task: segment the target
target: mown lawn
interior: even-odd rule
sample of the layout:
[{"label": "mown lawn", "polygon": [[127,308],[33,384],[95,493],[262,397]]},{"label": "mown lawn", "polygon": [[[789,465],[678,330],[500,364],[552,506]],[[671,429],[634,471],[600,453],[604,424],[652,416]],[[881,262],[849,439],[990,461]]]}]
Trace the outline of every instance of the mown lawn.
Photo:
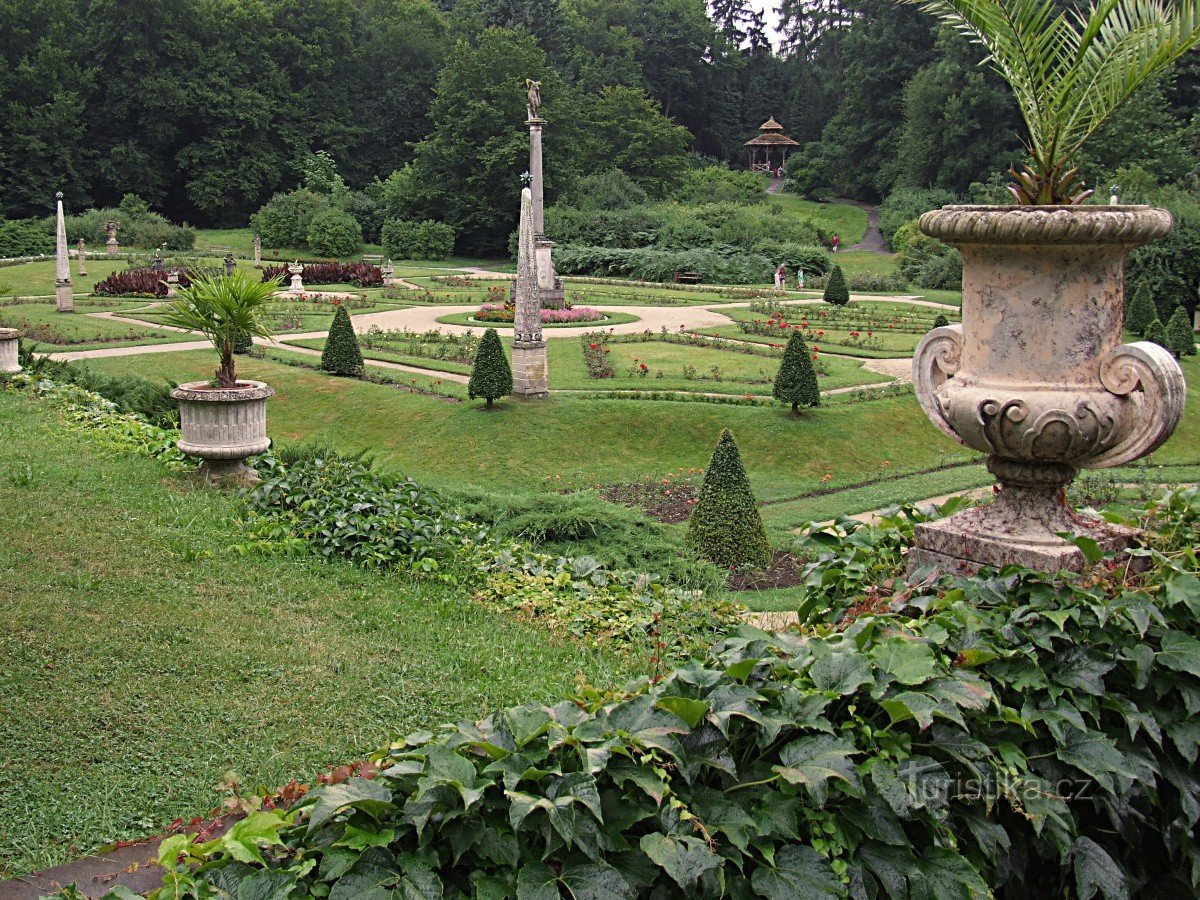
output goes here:
[{"label": "mown lawn", "polygon": [[[5,519],[0,551],[0,712],[0,879],[46,867],[111,841],[154,833],[175,818],[205,814],[220,802],[217,782],[230,770],[263,787],[310,779],[328,767],[360,758],[392,735],[453,720],[474,719],[506,704],[567,696],[578,674],[601,685],[623,682],[637,667],[630,661],[590,650],[534,626],[481,608],[461,590],[365,572],[308,557],[240,556],[229,548],[237,541],[236,499],[170,478],[156,462],[103,450],[93,439],[62,427],[43,404],[0,392],[0,503]],[[296,385],[272,369],[272,379],[286,390]]]},{"label": "mown lawn", "polygon": [[[971,457],[971,453],[949,441],[929,423],[911,395],[827,406],[794,416],[785,408],[629,400],[598,400],[559,395],[537,402],[504,400],[489,412],[480,401],[455,403],[264,360],[247,359],[238,363],[241,374],[269,382],[278,392],[270,403],[270,435],[286,441],[317,440],[347,450],[369,449],[381,463],[426,480],[526,489],[627,481],[692,467],[705,468],[722,427],[734,432],[759,499],[790,498],[815,488],[856,482],[889,462],[894,473],[927,469],[949,459]],[[209,377],[214,365],[210,352],[191,352],[94,359],[89,365],[103,372],[133,372],[151,379]]]},{"label": "mown lawn", "polygon": [[857,207],[842,203],[826,203],[804,200],[796,195],[782,193],[768,196],[768,203],[779,207],[790,213],[809,219],[815,224],[828,232],[838,234],[842,245],[849,246],[862,240],[868,227],[868,216],[865,211]]},{"label": "mown lawn", "polygon": [[[157,328],[90,316],[90,312],[122,312],[122,304],[88,304],[80,298],[76,302],[76,311],[72,313],[58,313],[53,302],[0,305],[0,327],[15,328],[20,331],[24,342],[52,352],[71,350],[176,342],[189,339],[186,335]],[[141,300],[123,304],[134,307],[144,305],[146,301]]]}]

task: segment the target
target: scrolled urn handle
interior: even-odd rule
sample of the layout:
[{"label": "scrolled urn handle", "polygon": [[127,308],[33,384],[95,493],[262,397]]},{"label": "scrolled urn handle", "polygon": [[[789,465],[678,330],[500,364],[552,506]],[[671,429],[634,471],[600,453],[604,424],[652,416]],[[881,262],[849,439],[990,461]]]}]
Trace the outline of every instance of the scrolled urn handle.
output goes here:
[{"label": "scrolled urn handle", "polygon": [[1125,439],[1099,455],[1083,462],[1087,468],[1104,468],[1122,465],[1147,455],[1159,447],[1173,434],[1182,416],[1186,398],[1186,384],[1179,364],[1170,352],[1153,342],[1142,341],[1113,348],[1100,360],[1099,379],[1104,388],[1112,394],[1132,400],[1135,405],[1134,421]]},{"label": "scrolled urn handle", "polygon": [[934,425],[946,435],[960,444],[964,443],[946,417],[939,398],[936,393],[937,389],[955,374],[961,366],[962,332],[961,323],[932,329],[918,344],[913,361],[913,377],[916,394],[921,407]]}]

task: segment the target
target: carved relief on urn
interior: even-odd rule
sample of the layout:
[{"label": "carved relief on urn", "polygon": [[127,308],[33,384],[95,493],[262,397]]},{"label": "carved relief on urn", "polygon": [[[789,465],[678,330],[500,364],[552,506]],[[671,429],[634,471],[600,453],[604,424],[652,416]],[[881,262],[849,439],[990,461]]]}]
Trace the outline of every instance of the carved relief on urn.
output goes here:
[{"label": "carved relief on urn", "polygon": [[1130,249],[1167,234],[1173,225],[1168,212],[1147,207],[950,207],[923,215],[920,230],[960,249],[964,262],[962,324],[935,329],[921,341],[914,358],[914,380],[919,401],[934,425],[959,443],[988,454],[988,467],[1002,485],[993,504],[918,526],[911,566],[931,565],[965,571],[984,565],[1020,564],[1046,571],[1081,568],[1085,559],[1078,547],[1059,536],[1063,532],[1088,535],[1106,549],[1123,549],[1132,533],[1076,514],[1064,503],[1062,490],[1081,469],[1122,465],[1152,452],[1174,432],[1182,413],[1186,393],[1182,373],[1172,354],[1152,342],[1122,343],[1124,265]]}]

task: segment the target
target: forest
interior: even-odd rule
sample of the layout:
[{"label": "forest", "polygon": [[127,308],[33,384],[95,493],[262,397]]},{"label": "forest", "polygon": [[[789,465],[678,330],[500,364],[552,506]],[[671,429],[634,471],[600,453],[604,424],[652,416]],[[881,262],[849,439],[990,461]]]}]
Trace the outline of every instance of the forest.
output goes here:
[{"label": "forest", "polygon": [[[6,124],[0,135],[0,215],[9,219],[47,215],[58,189],[72,211],[113,205],[132,193],[173,221],[202,226],[242,226],[271,196],[300,186],[315,151],[329,155],[345,184],[346,205],[372,240],[387,217],[446,222],[466,252],[502,252],[515,221],[513,189],[526,165],[523,79],[543,82],[548,201],[570,190],[578,179],[619,169],[651,197],[669,196],[689,168],[716,163],[744,166],[743,142],[773,115],[801,145],[788,162],[789,188],[811,198],[835,196],[877,202],[894,194],[902,207],[959,199],[994,200],[1005,170],[1020,157],[1023,128],[1010,95],[970,43],[912,5],[886,0],[783,0],[774,23],[737,0],[523,0],[49,0],[0,2],[0,95]],[[1200,129],[1200,64],[1192,53],[1169,80],[1146,87],[1090,145],[1083,175],[1106,196],[1110,180],[1122,179],[1130,197],[1195,180]]]}]

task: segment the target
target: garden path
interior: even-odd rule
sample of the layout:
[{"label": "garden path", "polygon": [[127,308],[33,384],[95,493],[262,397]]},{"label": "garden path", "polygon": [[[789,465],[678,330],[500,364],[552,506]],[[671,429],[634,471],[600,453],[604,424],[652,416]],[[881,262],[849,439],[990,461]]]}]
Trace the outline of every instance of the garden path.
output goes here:
[{"label": "garden path", "polygon": [[864,202],[844,199],[840,199],[836,202],[845,203],[862,209],[868,213],[868,228],[861,242],[844,249],[858,251],[865,251],[877,253],[890,253],[885,245],[880,231],[878,227],[878,207]]}]

